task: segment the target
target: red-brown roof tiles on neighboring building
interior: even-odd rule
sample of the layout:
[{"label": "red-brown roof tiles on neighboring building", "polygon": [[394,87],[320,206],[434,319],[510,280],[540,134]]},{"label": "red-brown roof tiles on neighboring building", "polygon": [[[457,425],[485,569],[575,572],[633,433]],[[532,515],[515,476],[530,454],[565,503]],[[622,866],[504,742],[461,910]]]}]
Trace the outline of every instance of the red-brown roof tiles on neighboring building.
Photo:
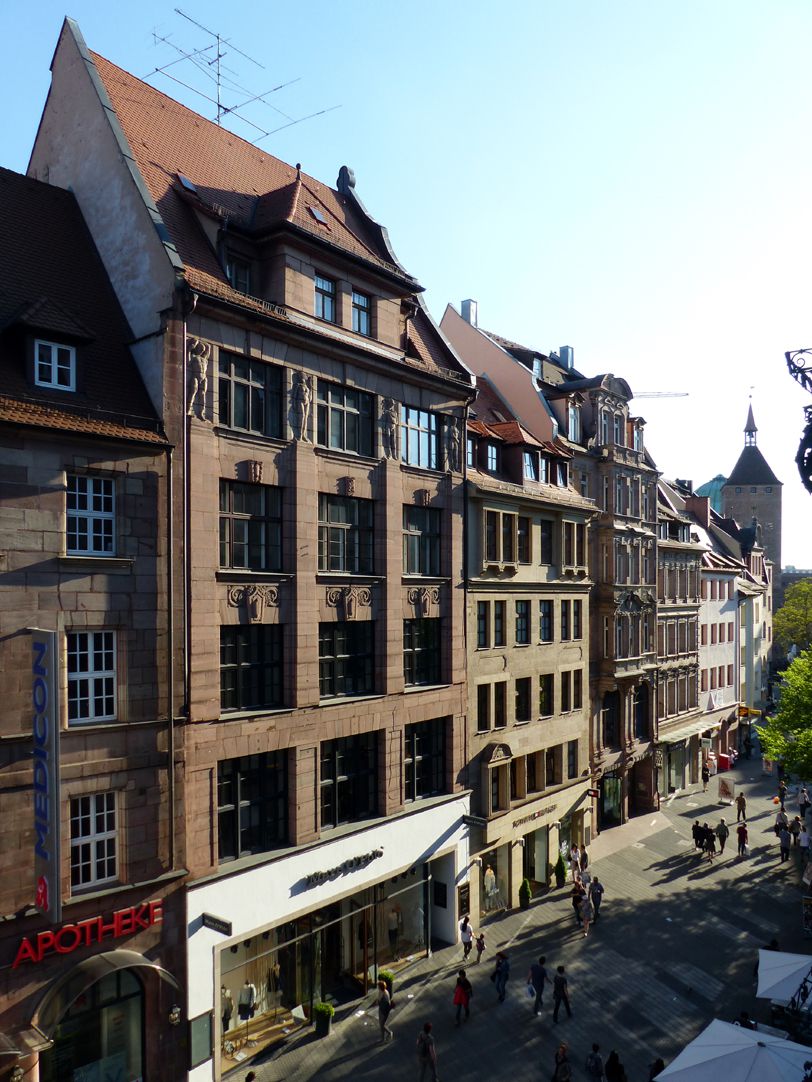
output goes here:
[{"label": "red-brown roof tiles on neighboring building", "polygon": [[[127,344],[133,337],[72,192],[0,168],[0,384],[4,405],[2,419],[72,430],[159,440],[157,417]],[[76,348],[76,391],[35,386],[27,355],[31,336]]]}]

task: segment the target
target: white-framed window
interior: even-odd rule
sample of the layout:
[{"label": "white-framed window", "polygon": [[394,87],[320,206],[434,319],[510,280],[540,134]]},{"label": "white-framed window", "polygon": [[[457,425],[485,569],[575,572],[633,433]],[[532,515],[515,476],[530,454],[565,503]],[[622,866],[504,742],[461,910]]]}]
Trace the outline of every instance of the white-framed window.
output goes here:
[{"label": "white-framed window", "polygon": [[72,798],[70,804],[71,890],[113,882],[117,877],[117,856],[116,795],[113,791]]},{"label": "white-framed window", "polygon": [[66,550],[69,555],[85,555],[89,554],[110,556],[115,554],[115,484],[113,478],[107,478],[77,475],[67,475],[67,507]]},{"label": "white-framed window", "polygon": [[116,716],[117,683],[116,674],[116,633],[112,631],[67,632],[68,698],[68,724],[75,724],[114,720]]},{"label": "white-framed window", "polygon": [[76,391],[76,352],[74,347],[36,339],[34,346],[34,370],[35,384],[39,386],[69,391]]},{"label": "white-framed window", "polygon": [[580,409],[576,403],[570,402],[568,406],[568,438],[574,442],[579,442],[581,438]]}]

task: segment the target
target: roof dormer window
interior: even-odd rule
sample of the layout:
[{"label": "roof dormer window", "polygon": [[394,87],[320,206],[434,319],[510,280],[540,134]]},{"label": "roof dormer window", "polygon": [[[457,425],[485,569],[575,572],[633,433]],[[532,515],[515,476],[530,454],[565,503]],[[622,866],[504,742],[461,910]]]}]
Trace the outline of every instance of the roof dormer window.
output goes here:
[{"label": "roof dormer window", "polygon": [[36,340],[34,344],[35,366],[35,384],[41,387],[71,391],[76,391],[76,352],[74,347],[40,340]]},{"label": "roof dormer window", "polygon": [[499,449],[497,445],[489,442],[486,446],[486,467],[488,471],[494,473],[498,471],[499,467]]},{"label": "roof dormer window", "polygon": [[579,442],[581,438],[581,426],[580,409],[577,403],[571,401],[568,406],[568,430],[567,434],[570,441],[575,442]]},{"label": "roof dormer window", "polygon": [[226,272],[229,283],[233,289],[243,293],[250,294],[251,290],[251,270],[249,262],[230,252],[227,257],[226,266]]}]

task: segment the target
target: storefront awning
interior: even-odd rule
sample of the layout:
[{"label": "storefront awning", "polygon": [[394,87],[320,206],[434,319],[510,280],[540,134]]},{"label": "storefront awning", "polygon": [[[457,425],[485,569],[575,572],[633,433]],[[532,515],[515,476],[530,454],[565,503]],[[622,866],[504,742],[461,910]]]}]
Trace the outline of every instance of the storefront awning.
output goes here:
[{"label": "storefront awning", "polygon": [[716,721],[710,720],[706,717],[699,721],[695,721],[680,728],[660,734],[659,739],[661,743],[674,743],[681,742],[693,736],[710,729],[714,729],[719,727],[721,721]]},{"label": "storefront awning", "polygon": [[99,980],[120,969],[145,968],[154,971],[160,979],[164,980],[179,991],[180,986],[174,976],[161,966],[135,951],[122,949],[96,954],[73,967],[51,985],[40,1002],[31,1021],[32,1026],[50,1040],[63,1016],[73,1002]]}]

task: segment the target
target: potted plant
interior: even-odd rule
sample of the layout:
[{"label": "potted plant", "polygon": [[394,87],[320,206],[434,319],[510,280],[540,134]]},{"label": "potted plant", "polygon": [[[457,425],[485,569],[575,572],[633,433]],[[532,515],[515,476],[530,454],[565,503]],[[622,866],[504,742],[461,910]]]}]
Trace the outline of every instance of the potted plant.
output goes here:
[{"label": "potted plant", "polygon": [[391,997],[393,993],[394,972],[390,970],[381,968],[378,972],[378,979],[383,980],[385,983],[390,996]]},{"label": "potted plant", "polygon": [[567,870],[562,854],[560,852],[554,868],[554,873],[557,887],[563,887],[565,883]]},{"label": "potted plant", "polygon": [[317,1002],[313,1008],[313,1015],[315,1026],[316,1037],[325,1037],[329,1035],[331,1031],[331,1023],[335,1012],[333,1007],[330,1003],[322,1002]]},{"label": "potted plant", "polygon": [[522,882],[519,889],[519,903],[521,909],[529,909],[532,892],[529,880],[526,877]]}]

